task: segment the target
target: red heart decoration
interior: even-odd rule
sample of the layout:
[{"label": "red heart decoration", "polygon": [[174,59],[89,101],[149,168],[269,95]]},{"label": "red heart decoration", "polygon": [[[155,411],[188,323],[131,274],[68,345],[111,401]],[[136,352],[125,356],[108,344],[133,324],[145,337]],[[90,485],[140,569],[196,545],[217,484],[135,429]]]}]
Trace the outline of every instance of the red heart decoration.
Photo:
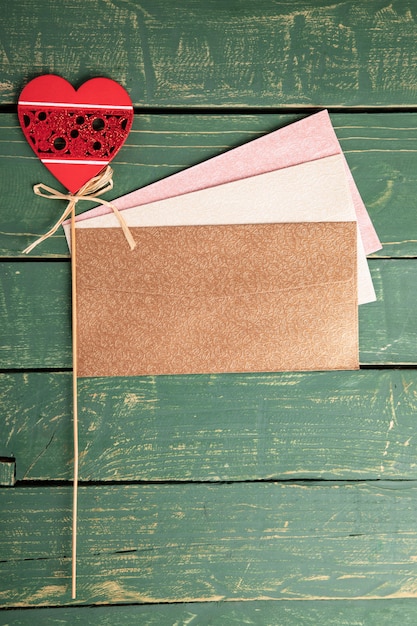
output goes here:
[{"label": "red heart decoration", "polygon": [[22,91],[18,103],[18,118],[24,134],[29,144],[45,166],[71,193],[75,193],[87,182],[101,171],[115,156],[127,138],[133,119],[133,107],[129,95],[121,85],[109,78],[93,78],[85,83],[76,91],[69,82],[57,75],[42,75],[29,82]]}]

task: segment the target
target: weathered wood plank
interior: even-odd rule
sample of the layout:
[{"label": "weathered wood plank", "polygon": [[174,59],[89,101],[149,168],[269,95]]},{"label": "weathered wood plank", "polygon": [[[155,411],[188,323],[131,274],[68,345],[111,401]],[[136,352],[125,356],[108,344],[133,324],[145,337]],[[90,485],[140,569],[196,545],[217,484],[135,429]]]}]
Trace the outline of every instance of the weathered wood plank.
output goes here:
[{"label": "weathered wood plank", "polygon": [[0,275],[0,344],[0,368],[9,368],[64,367],[71,366],[70,347],[71,336],[70,301],[70,267],[68,262],[41,262],[34,261],[26,263],[3,263]]},{"label": "weathered wood plank", "polygon": [[[11,261],[3,262],[0,277],[0,368],[42,368],[47,367],[60,368],[71,367],[70,324],[70,264],[64,261],[45,262],[29,261],[24,263]],[[360,359],[362,364],[415,364],[417,359],[415,348],[417,337],[417,315],[415,277],[417,260],[413,259],[386,260],[382,259],[373,259],[369,261],[378,299],[377,302],[361,306],[359,310],[360,332]]]},{"label": "weathered wood plank", "polygon": [[360,360],[362,364],[414,364],[416,360],[416,339],[414,335],[416,327],[416,322],[411,311],[415,306],[414,296],[410,292],[415,290],[415,282],[416,260],[389,260],[373,260],[369,262],[372,276],[378,301],[359,307]]},{"label": "weathered wood plank", "polygon": [[275,3],[265,1],[234,0],[224,3],[213,0],[180,0],[175,3],[175,12],[165,0],[110,0],[105,3],[91,0],[86,11],[84,0],[42,0],[35,4],[30,0],[20,0],[7,5],[7,18],[1,32],[2,53],[0,57],[1,103],[14,103],[25,79],[46,71],[61,74],[77,84],[92,76],[106,74],[125,85],[136,105],[165,106],[221,105],[236,106],[398,105],[415,104],[414,86],[417,78],[414,55],[417,39],[415,7],[410,0],[402,0],[389,4],[382,0],[371,0],[366,3],[320,0],[297,0]]},{"label": "weathered wood plank", "polygon": [[44,626],[83,624],[81,626],[123,626],[137,624],[146,624],[146,626],[186,626],[193,624],[206,626],[210,625],[233,626],[237,624],[245,624],[251,626],[269,625],[290,626],[363,626],[392,626],[397,623],[406,626],[415,626],[417,619],[417,604],[414,599],[389,600],[321,601],[286,601],[216,602],[156,605],[148,605],[25,609],[5,610],[0,612],[0,626],[31,626],[35,623],[40,623]]},{"label": "weathered wood plank", "polygon": [[417,116],[404,114],[371,115],[332,116],[333,124],[362,197],[384,247],[376,256],[397,257],[408,256],[412,257],[417,255],[417,233],[415,215],[415,195],[414,191],[417,181],[417,152],[415,146],[417,135]]},{"label": "weathered wood plank", "polygon": [[15,459],[12,457],[0,457],[0,487],[9,486],[13,486],[15,483]]},{"label": "weathered wood plank", "polygon": [[[107,604],[185,601],[288,599],[353,599],[412,598],[417,594],[416,554],[417,542],[415,515],[417,503],[417,486],[415,482],[378,482],[371,483],[289,484],[272,483],[102,486],[81,488],[79,495],[79,513],[78,604]],[[2,532],[0,536],[0,601],[2,606],[70,605],[70,524],[71,487],[4,489],[0,491]]]},{"label": "weathered wood plank", "polygon": [[[79,381],[80,443],[80,480],[85,481],[230,481],[277,479],[417,479],[415,423],[417,396],[417,375],[415,371],[365,370],[357,372],[272,374],[86,379]],[[22,373],[0,376],[0,401],[2,408],[0,427],[2,454],[16,457],[17,481],[50,480],[71,480],[72,471],[71,374]]]},{"label": "weathered wood plank", "polygon": [[[417,244],[414,197],[417,180],[417,113],[402,114],[331,114],[332,121],[357,183],[384,247],[378,256],[417,256]],[[138,114],[127,143],[114,161],[115,187],[109,199],[116,197],[160,179],[301,118],[294,115],[144,115]],[[1,115],[0,120],[0,161],[2,169],[2,186],[0,232],[0,254],[4,256],[19,256],[24,248],[54,223],[64,206],[60,201],[48,201],[33,194],[32,185],[40,182],[59,187],[53,177],[40,163],[26,143],[14,115]],[[36,249],[30,256],[69,256],[62,229],[58,233]],[[86,203],[78,210],[83,211],[93,205]]]}]

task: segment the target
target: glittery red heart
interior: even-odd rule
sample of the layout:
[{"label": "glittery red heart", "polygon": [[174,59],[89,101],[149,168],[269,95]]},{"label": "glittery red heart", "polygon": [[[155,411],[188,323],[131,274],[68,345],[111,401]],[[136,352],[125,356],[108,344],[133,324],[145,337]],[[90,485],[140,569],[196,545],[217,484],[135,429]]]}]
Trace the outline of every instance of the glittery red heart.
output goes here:
[{"label": "glittery red heart", "polygon": [[41,161],[51,172],[71,193],[75,193],[88,181],[102,170],[115,156],[127,138],[133,119],[133,107],[129,96],[123,87],[113,80],[106,78],[94,78],[86,82],[76,91],[67,80],[55,75],[43,75],[32,80],[23,88],[18,103],[18,115],[20,124],[27,141]]}]

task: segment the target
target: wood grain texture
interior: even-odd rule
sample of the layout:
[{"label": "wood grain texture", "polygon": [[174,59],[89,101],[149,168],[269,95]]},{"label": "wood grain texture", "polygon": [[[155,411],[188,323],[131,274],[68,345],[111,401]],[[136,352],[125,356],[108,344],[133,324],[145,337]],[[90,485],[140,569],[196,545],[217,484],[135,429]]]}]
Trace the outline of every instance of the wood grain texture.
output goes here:
[{"label": "wood grain texture", "polygon": [[[77,604],[159,603],[163,602],[282,599],[353,599],[412,598],[417,594],[416,558],[417,538],[415,519],[417,488],[415,481],[369,483],[288,484],[272,483],[102,486],[81,487],[79,495],[79,555]],[[0,537],[0,606],[71,605],[69,590],[70,566],[70,487],[5,489],[0,491],[0,518],[4,529]]]},{"label": "wood grain texture", "polygon": [[[0,278],[0,368],[71,368],[70,319],[70,264],[64,261],[44,262],[29,261],[24,263],[10,261],[3,263]],[[415,259],[401,259],[396,260],[374,259],[369,261],[378,301],[359,307],[360,351],[360,364],[416,364],[415,346],[417,339],[417,314],[415,282],[416,263]]]},{"label": "wood grain texture", "polygon": [[[413,257],[417,255],[417,238],[415,224],[415,188],[417,181],[417,113],[397,114],[331,114],[332,121],[358,186],[383,245],[383,250],[375,256],[398,257]],[[297,120],[302,116],[273,114],[257,115],[216,114],[210,115],[139,115],[135,117],[133,129],[126,144],[113,162],[115,189],[105,198],[112,199],[146,185]],[[62,201],[50,201],[33,195],[32,186],[40,182],[59,188],[54,178],[41,164],[25,141],[15,116],[7,114],[0,117],[0,162],[2,169],[2,192],[0,226],[0,256],[22,256],[22,250],[37,237],[49,229],[65,206]],[[33,251],[30,257],[68,257],[68,249],[61,228],[58,233]],[[87,202],[77,210],[81,213],[94,205]]]},{"label": "wood grain texture", "polygon": [[[0,105],[9,106],[0,116],[1,211],[0,232],[0,453],[0,490],[0,610],[0,624],[164,624],[361,625],[416,624],[417,486],[415,419],[417,404],[416,209],[417,153],[416,77],[417,9],[412,0],[353,2],[321,0],[268,1],[179,0],[174,6],[165,0],[25,0],[6,3],[0,31]],[[369,261],[379,301],[360,308],[360,355],[365,368],[358,372],[88,379],[80,380],[80,478],[78,607],[70,600],[72,467],[71,390],[71,366],[68,250],[61,230],[22,263],[22,249],[50,227],[63,207],[32,195],[35,182],[57,185],[26,144],[12,109],[25,82],[44,72],[57,72],[77,86],[90,77],[106,75],[124,84],[138,109],[132,134],[114,162],[115,187],[110,200],[299,119],[305,112],[328,106],[346,110],[330,117],[384,247]],[[191,114],[199,106],[214,114]],[[266,114],[247,114],[250,106]]]},{"label": "wood grain texture", "polygon": [[37,74],[48,72],[57,73],[78,84],[93,76],[106,75],[119,81],[128,89],[135,104],[139,106],[281,106],[354,105],[367,106],[415,104],[414,86],[417,80],[414,52],[417,42],[416,13],[413,0],[397,0],[392,3],[381,0],[372,0],[366,3],[320,0],[302,0],[274,3],[265,1],[231,0],[226,3],[215,0],[181,0],[175,3],[175,12],[165,0],[90,0],[87,12],[83,0],[43,0],[35,4],[30,0],[20,0],[7,5],[7,19],[1,31],[2,54],[0,58],[1,103],[15,103],[24,82]]},{"label": "wood grain texture", "polygon": [[[414,370],[396,371],[363,370],[356,372],[266,374],[86,379],[79,381],[80,441],[80,480],[85,481],[228,481],[316,479],[417,479],[415,420],[417,401],[417,375]],[[2,408],[0,427],[1,454],[16,457],[16,477],[18,481],[70,480],[72,475],[71,416],[71,374],[24,373],[0,375],[0,401]]]},{"label": "wood grain texture", "polygon": [[12,457],[0,457],[0,487],[14,486],[15,482],[15,459]]},{"label": "wood grain texture", "polygon": [[2,319],[0,326],[0,367],[25,367],[29,369],[39,367],[71,367],[71,327],[70,264],[65,262],[57,263],[40,263],[32,262],[17,264],[3,263],[0,278],[0,315]]},{"label": "wood grain texture", "polygon": [[406,626],[415,626],[417,618],[417,608],[415,600],[411,599],[392,600],[310,601],[252,601],[193,603],[158,605],[115,606],[87,607],[19,609],[0,611],[0,626],[32,626],[37,623],[47,626],[58,626],[78,624],[85,626],[120,626],[133,625],[160,626],[235,626],[240,623],[249,626],[336,626],[392,626],[397,623]]}]

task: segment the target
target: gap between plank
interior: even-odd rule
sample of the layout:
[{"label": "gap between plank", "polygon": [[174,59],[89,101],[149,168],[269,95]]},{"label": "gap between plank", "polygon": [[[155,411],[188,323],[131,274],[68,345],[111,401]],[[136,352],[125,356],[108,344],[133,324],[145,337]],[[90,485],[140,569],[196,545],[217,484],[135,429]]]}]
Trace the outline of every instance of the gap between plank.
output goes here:
[{"label": "gap between plank", "polygon": [[[168,115],[243,115],[266,114],[310,114],[321,111],[325,109],[331,114],[354,114],[369,113],[386,114],[409,113],[417,113],[417,105],[396,105],[392,106],[376,105],[332,105],[320,104],[304,105],[306,104],[275,106],[267,105],[263,106],[221,105],[204,106],[204,105],[173,106],[165,105],[137,105],[134,105],[134,114]],[[0,104],[0,114],[17,114],[17,104]]]}]

